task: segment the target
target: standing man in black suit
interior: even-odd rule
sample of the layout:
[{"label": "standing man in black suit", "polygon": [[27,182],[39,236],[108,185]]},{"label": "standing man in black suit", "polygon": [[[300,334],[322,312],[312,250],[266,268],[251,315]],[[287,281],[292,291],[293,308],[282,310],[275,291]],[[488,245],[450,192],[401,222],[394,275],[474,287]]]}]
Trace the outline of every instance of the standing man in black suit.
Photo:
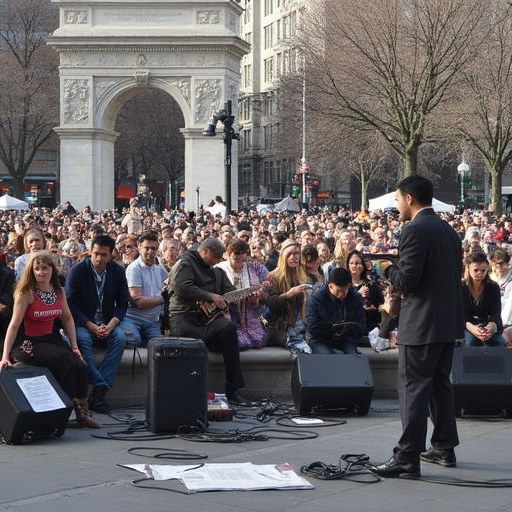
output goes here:
[{"label": "standing man in black suit", "polygon": [[[386,269],[385,274],[394,287],[402,291],[403,295],[399,321],[398,390],[403,431],[391,458],[384,464],[369,466],[373,472],[386,477],[420,477],[420,460],[448,467],[456,467],[454,448],[459,443],[454,411],[452,389],[449,377],[451,369],[455,340],[463,338],[464,326],[461,287],[462,259],[460,238],[451,227],[437,216],[432,207],[433,185],[428,179],[420,176],[409,176],[397,185],[396,198],[401,221],[411,221],[403,228],[399,246],[399,262]],[[432,447],[424,452],[427,432],[427,420],[429,413],[434,426],[431,441]]]}]

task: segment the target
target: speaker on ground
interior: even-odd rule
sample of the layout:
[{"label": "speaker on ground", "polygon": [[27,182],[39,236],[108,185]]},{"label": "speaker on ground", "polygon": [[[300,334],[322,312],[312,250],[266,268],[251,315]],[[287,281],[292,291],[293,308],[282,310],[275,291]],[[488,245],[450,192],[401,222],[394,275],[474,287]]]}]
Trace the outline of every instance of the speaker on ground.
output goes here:
[{"label": "speaker on ground", "polygon": [[504,347],[461,347],[454,350],[451,378],[454,394],[456,412],[458,416],[466,414],[471,415],[492,415],[503,414],[509,416],[512,412],[512,351]]},{"label": "speaker on ground", "polygon": [[151,340],[148,344],[148,395],[146,415],[149,431],[156,432],[176,433],[181,430],[192,427],[204,430],[207,424],[208,351],[203,341],[189,338],[167,338],[163,337]]},{"label": "speaker on ground", "polygon": [[4,442],[10,444],[18,444],[27,442],[33,439],[52,436],[59,437],[64,434],[73,405],[71,400],[56,381],[51,372],[47,368],[31,366],[4,369],[0,374],[0,433]]},{"label": "speaker on ground", "polygon": [[292,397],[299,414],[303,415],[315,411],[338,409],[353,411],[362,416],[368,413],[374,389],[373,377],[367,356],[357,354],[300,354],[296,359],[292,370],[291,387]]}]

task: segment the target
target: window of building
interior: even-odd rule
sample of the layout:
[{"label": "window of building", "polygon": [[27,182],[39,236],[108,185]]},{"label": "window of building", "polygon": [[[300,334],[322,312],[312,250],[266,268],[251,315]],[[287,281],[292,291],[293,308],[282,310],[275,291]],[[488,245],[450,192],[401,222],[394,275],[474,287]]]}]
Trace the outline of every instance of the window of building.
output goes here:
[{"label": "window of building", "polygon": [[273,95],[266,95],[264,101],[264,112],[266,116],[271,116],[273,113]]},{"label": "window of building", "polygon": [[282,76],[283,72],[283,57],[282,53],[278,53],[276,56],[276,78],[278,78]]},{"label": "window of building", "polygon": [[264,178],[263,182],[265,186],[270,184],[270,171],[269,162],[264,162]]},{"label": "window of building", "polygon": [[251,19],[252,6],[251,2],[246,2],[245,8],[244,11],[244,24],[246,24],[250,23]]},{"label": "window of building", "polygon": [[289,38],[290,36],[290,20],[289,16],[283,16],[282,21],[282,37],[285,38]]},{"label": "window of building", "polygon": [[246,129],[242,131],[242,152],[245,153],[249,152],[251,148],[251,129]]},{"label": "window of building", "polygon": [[263,130],[264,136],[264,144],[265,150],[269,150],[272,149],[273,145],[273,126],[271,125],[266,125],[268,126],[264,126]]},{"label": "window of building", "polygon": [[274,79],[274,59],[275,58],[271,57],[269,58],[264,60],[264,81],[268,83],[273,81]]},{"label": "window of building", "polygon": [[274,44],[273,37],[273,24],[270,24],[264,28],[264,48],[267,49],[272,48]]},{"label": "window of building", "polygon": [[242,81],[243,87],[247,88],[251,86],[252,81],[251,72],[251,64],[246,64],[248,65],[244,65],[243,72]]},{"label": "window of building", "polygon": [[274,0],[265,0],[265,6],[264,15],[267,16],[273,14]]},{"label": "window of building", "polygon": [[293,36],[297,33],[297,13],[298,12],[294,11],[290,14],[290,35]]}]

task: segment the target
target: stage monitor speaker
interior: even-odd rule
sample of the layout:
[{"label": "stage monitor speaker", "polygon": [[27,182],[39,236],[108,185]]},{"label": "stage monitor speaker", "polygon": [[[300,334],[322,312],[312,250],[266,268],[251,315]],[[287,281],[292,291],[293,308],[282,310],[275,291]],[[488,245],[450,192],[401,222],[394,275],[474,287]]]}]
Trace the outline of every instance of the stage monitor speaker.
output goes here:
[{"label": "stage monitor speaker", "polygon": [[471,415],[491,415],[504,414],[508,416],[512,413],[512,351],[504,347],[461,347],[454,350],[451,378],[454,394],[456,412],[458,416],[466,414]]},{"label": "stage monitor speaker", "polygon": [[32,366],[25,366],[13,368],[5,368],[0,374],[0,431],[4,442],[10,444],[18,444],[27,442],[33,439],[52,436],[59,437],[64,434],[73,405],[72,401],[62,389],[51,373],[47,368]]},{"label": "stage monitor speaker", "polygon": [[151,340],[148,344],[148,395],[146,415],[149,430],[153,432],[177,433],[181,430],[192,427],[205,430],[207,423],[208,351],[203,341],[189,338],[167,338],[163,337]]},{"label": "stage monitor speaker", "polygon": [[313,411],[317,412],[337,409],[353,411],[362,416],[368,413],[374,389],[373,377],[367,356],[358,354],[300,354],[296,359],[292,370],[291,387],[292,397],[299,414],[304,415]]}]

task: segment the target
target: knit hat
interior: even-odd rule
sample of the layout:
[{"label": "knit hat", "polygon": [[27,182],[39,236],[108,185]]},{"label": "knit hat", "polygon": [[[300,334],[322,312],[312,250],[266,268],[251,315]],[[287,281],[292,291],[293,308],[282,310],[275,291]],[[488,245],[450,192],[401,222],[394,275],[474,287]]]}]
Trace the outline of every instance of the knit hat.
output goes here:
[{"label": "knit hat", "polygon": [[283,251],[289,247],[293,246],[297,246],[300,247],[300,242],[294,239],[287,238],[281,245],[281,251]]}]

